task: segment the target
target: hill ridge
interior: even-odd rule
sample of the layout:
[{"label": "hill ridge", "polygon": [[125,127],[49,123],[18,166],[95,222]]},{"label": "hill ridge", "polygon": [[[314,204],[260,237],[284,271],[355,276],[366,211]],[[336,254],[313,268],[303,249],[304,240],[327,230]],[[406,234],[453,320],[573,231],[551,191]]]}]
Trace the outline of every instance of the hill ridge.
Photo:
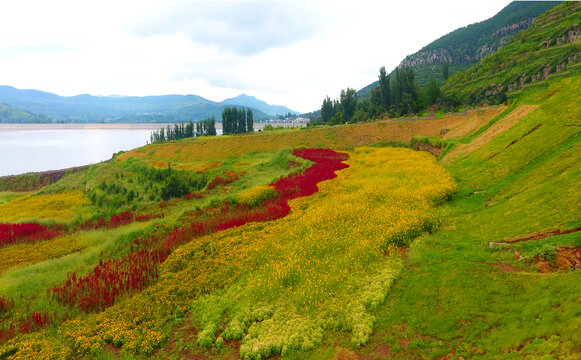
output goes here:
[{"label": "hill ridge", "polygon": [[13,108],[22,110],[52,119],[54,121],[99,122],[176,122],[192,120],[196,121],[211,116],[219,119],[223,108],[227,105],[247,107],[253,109],[255,120],[260,121],[286,114],[282,109],[286,109],[292,113],[296,112],[281,106],[271,105],[252,96],[239,96],[219,102],[206,99],[201,96],[193,94],[181,95],[176,94],[143,96],[98,96],[87,94],[82,94],[71,96],[60,96],[52,93],[34,89],[20,89],[2,84],[0,88],[0,103],[5,103]]},{"label": "hill ridge", "polygon": [[[416,81],[421,85],[426,83],[430,75],[434,76],[438,81],[443,82],[441,67],[443,63],[449,63],[449,75],[466,69],[488,55],[495,53],[500,47],[508,42],[513,36],[530,27],[536,17],[560,3],[548,1],[513,1],[491,18],[459,28],[443,36],[428,44],[415,53],[406,56],[397,67],[409,66],[414,69]],[[379,83],[375,81],[359,90],[357,95],[361,98],[369,98],[372,89]],[[390,75],[394,74],[394,69]]]}]

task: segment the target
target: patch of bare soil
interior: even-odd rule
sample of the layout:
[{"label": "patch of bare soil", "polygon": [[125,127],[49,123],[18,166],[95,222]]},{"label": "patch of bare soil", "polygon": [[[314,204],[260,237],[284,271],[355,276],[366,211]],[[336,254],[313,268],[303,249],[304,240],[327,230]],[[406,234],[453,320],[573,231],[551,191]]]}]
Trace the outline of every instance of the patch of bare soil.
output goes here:
[{"label": "patch of bare soil", "polygon": [[297,168],[301,166],[301,164],[295,161],[289,160],[288,163],[288,169],[292,170],[293,169]]},{"label": "patch of bare soil", "polygon": [[194,343],[198,332],[196,328],[192,326],[189,321],[185,321],[182,324],[172,329],[172,330],[166,344],[162,349],[158,349],[154,354],[159,358],[166,358],[179,352],[179,359],[200,360],[209,358],[204,354],[196,354],[192,353],[186,348],[179,350],[177,344],[179,338],[185,343]]},{"label": "patch of bare soil", "polygon": [[386,344],[384,344],[377,346],[373,351],[374,355],[379,359],[390,359],[391,357],[391,350],[390,346]]},{"label": "patch of bare soil", "polygon": [[439,156],[441,152],[441,148],[430,144],[418,141],[413,144],[414,149],[417,151],[425,151],[435,156]]},{"label": "patch of bare soil", "polygon": [[559,250],[551,263],[549,260],[539,258],[539,256],[535,257],[535,263],[537,268],[539,272],[546,273],[551,272],[557,270],[563,270],[565,271],[575,269],[581,269],[581,246],[574,247],[570,247],[568,248],[564,247]]},{"label": "patch of bare soil", "polygon": [[114,359],[118,359],[120,355],[120,348],[110,343],[105,343],[105,349],[112,354],[112,355]]},{"label": "patch of bare soil", "polygon": [[362,356],[357,354],[353,351],[348,349],[342,348],[338,348],[334,355],[334,359],[339,360],[357,360],[362,359]]},{"label": "patch of bare soil", "polygon": [[524,270],[517,268],[507,264],[495,264],[501,271],[506,272],[524,272]]}]

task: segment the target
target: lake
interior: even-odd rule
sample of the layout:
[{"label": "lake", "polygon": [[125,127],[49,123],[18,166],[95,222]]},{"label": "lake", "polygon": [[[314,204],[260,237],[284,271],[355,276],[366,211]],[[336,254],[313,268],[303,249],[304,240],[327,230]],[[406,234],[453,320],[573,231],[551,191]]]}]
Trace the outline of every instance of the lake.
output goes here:
[{"label": "lake", "polygon": [[97,163],[111,158],[113,153],[123,150],[129,150],[146,145],[150,138],[151,132],[160,128],[165,124],[16,124],[0,124],[0,176],[11,175],[32,172],[61,169],[78,166]]},{"label": "lake", "polygon": [[[114,153],[129,150],[146,145],[150,140],[151,132],[167,125],[161,123],[135,123],[131,124],[0,124],[0,176],[13,175],[31,172],[65,169],[72,167],[93,164],[110,159]],[[287,127],[293,126],[302,127],[305,123],[271,122],[274,127],[280,126]],[[254,123],[255,131],[263,130],[265,123]],[[216,130],[218,135],[222,134],[221,123],[216,123]]]}]

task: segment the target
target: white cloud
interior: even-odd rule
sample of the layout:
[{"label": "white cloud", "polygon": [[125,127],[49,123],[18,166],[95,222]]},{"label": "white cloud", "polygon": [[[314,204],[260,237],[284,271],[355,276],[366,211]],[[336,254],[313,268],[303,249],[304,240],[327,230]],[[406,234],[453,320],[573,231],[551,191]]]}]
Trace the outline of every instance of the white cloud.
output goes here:
[{"label": "white cloud", "polygon": [[238,55],[250,55],[259,53],[274,47],[284,47],[311,36],[326,22],[325,17],[315,16],[317,12],[315,7],[310,2],[276,2],[256,1],[252,2],[220,1],[195,1],[174,4],[162,12],[142,21],[136,28],[135,33],[143,36],[178,33],[188,36],[192,42],[214,47],[222,51],[233,52]]},{"label": "white cloud", "polygon": [[508,4],[508,0],[491,0],[487,2],[448,1],[440,2],[319,1],[315,2],[280,1],[260,2],[124,1],[25,1],[0,3],[0,79],[6,85],[50,91],[62,95],[75,95],[79,93],[137,95],[170,94],[196,94],[214,100],[221,100],[244,92],[269,102],[301,111],[310,111],[319,107],[324,95],[337,96],[341,89],[348,87],[360,88],[376,80],[380,65],[392,69],[407,55],[456,28],[489,18]]}]

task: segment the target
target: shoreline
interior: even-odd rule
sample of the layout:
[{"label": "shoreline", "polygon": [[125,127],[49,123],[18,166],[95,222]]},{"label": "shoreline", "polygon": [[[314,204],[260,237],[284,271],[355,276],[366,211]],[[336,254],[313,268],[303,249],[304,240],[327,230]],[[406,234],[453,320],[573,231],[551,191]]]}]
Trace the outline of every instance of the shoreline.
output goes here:
[{"label": "shoreline", "polygon": [[[172,126],[177,123],[0,123],[0,131],[27,130],[111,130],[158,130],[163,127],[165,129],[168,125]],[[301,123],[274,122],[264,123],[260,122],[254,123],[254,130],[262,130],[268,123],[274,127],[280,126],[287,127],[303,127],[307,124]],[[216,129],[222,129],[222,123],[216,123]]]},{"label": "shoreline", "polygon": [[158,130],[162,127],[166,127],[168,125],[173,125],[173,123],[170,124],[166,123],[65,123],[67,124],[59,123],[27,123],[23,124],[19,123],[5,123],[0,125],[0,131],[5,130],[71,130],[75,129],[86,130]]}]

